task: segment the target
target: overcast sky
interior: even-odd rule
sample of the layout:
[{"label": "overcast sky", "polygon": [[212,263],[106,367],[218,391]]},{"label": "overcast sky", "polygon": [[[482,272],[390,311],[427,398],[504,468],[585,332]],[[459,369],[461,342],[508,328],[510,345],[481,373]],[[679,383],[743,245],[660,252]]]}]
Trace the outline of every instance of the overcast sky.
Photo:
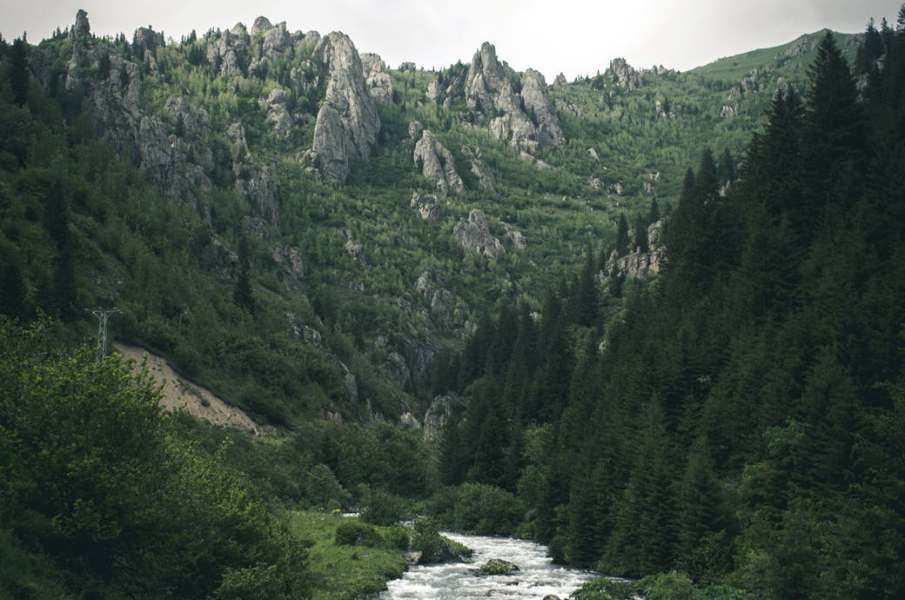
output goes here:
[{"label": "overcast sky", "polygon": [[176,39],[194,29],[201,33],[212,27],[229,28],[239,20],[249,25],[261,13],[275,22],[285,20],[290,30],[344,31],[351,36],[359,51],[376,51],[393,67],[407,59],[423,67],[443,67],[460,60],[467,63],[483,40],[494,42],[499,56],[519,71],[534,66],[550,79],[562,71],[570,78],[604,69],[612,58],[622,56],[638,67],[659,64],[685,70],[725,56],[784,43],[800,35],[826,27],[845,32],[862,31],[870,16],[894,20],[903,0],[460,0],[452,2],[429,0],[155,0],[0,0],[0,33],[9,40],[27,31],[30,42],[46,37],[56,26],[65,27],[72,23],[77,8],[85,8],[95,34],[132,33],[136,27],[150,25]]}]

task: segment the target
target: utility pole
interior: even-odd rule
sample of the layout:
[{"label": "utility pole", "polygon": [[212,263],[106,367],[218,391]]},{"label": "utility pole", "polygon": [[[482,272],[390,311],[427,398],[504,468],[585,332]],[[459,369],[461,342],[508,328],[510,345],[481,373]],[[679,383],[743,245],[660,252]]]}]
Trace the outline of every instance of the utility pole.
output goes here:
[{"label": "utility pole", "polygon": [[107,350],[108,322],[110,317],[114,314],[120,312],[119,309],[103,309],[100,308],[92,310],[92,314],[98,319],[98,333],[97,356],[98,363],[106,356]]}]

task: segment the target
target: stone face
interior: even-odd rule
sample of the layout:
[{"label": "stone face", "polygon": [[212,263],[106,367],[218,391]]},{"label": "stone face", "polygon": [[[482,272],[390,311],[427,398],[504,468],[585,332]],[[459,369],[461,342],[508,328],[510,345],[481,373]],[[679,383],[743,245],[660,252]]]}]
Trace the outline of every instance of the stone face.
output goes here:
[{"label": "stone face", "polygon": [[420,139],[416,144],[413,157],[416,165],[420,168],[423,176],[431,182],[439,193],[456,195],[464,193],[465,189],[462,181],[455,168],[455,161],[453,156],[429,130],[424,130]]},{"label": "stone face", "polygon": [[438,197],[434,194],[426,194],[414,191],[410,201],[410,207],[415,210],[423,220],[435,221],[440,219],[442,215],[442,208]]},{"label": "stone face", "polygon": [[482,211],[475,209],[469,213],[469,217],[467,222],[457,224],[452,234],[459,244],[466,252],[492,258],[496,258],[505,253],[502,243],[491,234],[485,217]]},{"label": "stone face", "polygon": [[563,73],[560,72],[556,77],[553,85],[558,87],[567,85],[567,81],[566,78]]},{"label": "stone face", "polygon": [[315,49],[313,59],[327,74],[326,94],[317,116],[312,151],[315,164],[325,178],[342,183],[347,179],[353,162],[367,160],[380,128],[380,123],[374,102],[367,90],[359,56],[351,40],[345,34],[334,32],[322,38]]}]

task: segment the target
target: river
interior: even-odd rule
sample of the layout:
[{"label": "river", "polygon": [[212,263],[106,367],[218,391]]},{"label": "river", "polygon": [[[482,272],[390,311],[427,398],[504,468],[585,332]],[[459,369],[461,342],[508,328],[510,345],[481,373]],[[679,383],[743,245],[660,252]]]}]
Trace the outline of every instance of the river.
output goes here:
[{"label": "river", "polygon": [[[593,574],[554,565],[548,556],[544,546],[523,540],[454,534],[443,534],[448,537],[471,548],[474,552],[471,562],[411,567],[402,578],[388,583],[388,590],[378,597],[383,600],[400,600],[404,599],[437,600],[472,598],[541,599],[552,594],[564,600],[585,582],[593,578]],[[521,571],[509,576],[477,576],[477,569],[491,558],[506,560],[517,565]]]}]

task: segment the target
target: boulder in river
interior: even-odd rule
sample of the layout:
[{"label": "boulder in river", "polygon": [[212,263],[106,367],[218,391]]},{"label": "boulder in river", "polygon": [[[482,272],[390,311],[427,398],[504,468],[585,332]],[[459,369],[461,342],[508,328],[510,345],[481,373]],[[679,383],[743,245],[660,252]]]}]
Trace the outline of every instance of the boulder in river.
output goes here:
[{"label": "boulder in river", "polygon": [[500,559],[491,559],[480,567],[479,574],[482,575],[512,575],[520,570],[516,564]]}]

